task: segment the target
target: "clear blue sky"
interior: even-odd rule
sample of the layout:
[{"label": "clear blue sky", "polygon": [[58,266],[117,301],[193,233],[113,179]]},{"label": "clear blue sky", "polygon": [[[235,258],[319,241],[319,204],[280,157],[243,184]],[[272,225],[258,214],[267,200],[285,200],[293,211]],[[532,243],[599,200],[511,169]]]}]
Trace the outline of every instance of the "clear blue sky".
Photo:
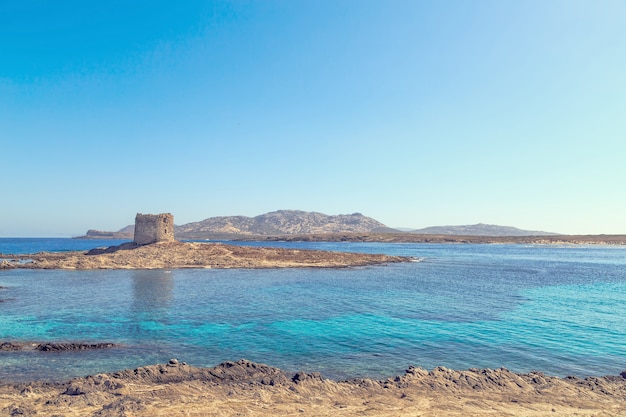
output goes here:
[{"label": "clear blue sky", "polygon": [[0,236],[67,236],[83,234],[87,229],[116,230],[134,221],[135,213],[173,212],[177,225],[219,215],[256,215],[280,209],[296,209],[334,214],[361,212],[395,228],[487,223],[566,233],[626,233],[626,2],[622,0],[450,1],[339,1],[107,1],[103,2],[10,0],[0,2]]}]

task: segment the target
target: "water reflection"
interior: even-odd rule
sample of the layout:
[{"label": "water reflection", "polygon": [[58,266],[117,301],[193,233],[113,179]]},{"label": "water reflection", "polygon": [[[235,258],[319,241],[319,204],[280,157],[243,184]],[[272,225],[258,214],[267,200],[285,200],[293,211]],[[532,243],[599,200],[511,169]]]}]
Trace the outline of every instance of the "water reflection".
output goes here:
[{"label": "water reflection", "polygon": [[174,285],[171,271],[163,270],[136,270],[132,271],[133,291],[133,310],[137,312],[148,312],[169,307],[173,298],[173,289]]}]

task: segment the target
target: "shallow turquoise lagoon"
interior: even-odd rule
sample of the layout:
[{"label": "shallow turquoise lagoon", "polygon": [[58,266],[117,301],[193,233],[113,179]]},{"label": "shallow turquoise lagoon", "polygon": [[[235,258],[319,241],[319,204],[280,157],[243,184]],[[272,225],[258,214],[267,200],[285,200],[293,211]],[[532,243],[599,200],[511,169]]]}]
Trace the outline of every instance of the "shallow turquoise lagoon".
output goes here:
[{"label": "shallow turquoise lagoon", "polygon": [[[163,362],[173,357],[194,365],[212,366],[226,360],[251,359],[289,370],[321,371],[324,376],[338,378],[365,376],[380,378],[394,375],[411,365],[429,368],[441,365],[452,368],[503,367],[522,372],[537,370],[562,376],[617,374],[626,368],[626,257],[626,248],[597,246],[447,245],[424,244],[274,243],[279,246],[409,255],[421,258],[423,262],[345,269],[115,271],[70,271],[0,270],[0,341],[102,341],[119,343],[122,347],[108,350],[58,353],[0,352],[0,380],[60,379]],[[65,250],[72,249],[72,239],[54,242]],[[6,248],[10,239],[0,239],[0,252],[10,252]]]}]

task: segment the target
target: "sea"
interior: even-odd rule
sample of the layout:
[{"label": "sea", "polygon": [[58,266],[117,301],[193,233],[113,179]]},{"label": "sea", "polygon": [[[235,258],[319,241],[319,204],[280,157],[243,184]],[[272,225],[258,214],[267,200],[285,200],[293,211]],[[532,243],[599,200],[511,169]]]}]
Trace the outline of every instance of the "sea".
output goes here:
[{"label": "sea", "polygon": [[[411,365],[430,369],[439,366],[457,369],[504,367],[517,372],[540,371],[550,375],[580,377],[618,374],[626,368],[626,247],[613,246],[486,244],[338,243],[287,242],[230,242],[235,244],[414,256],[419,261],[366,267],[331,269],[264,269],[78,270],[0,270],[0,341],[114,342],[119,348],[51,353],[34,351],[0,352],[0,383],[36,380],[62,381],[73,377],[129,369],[176,359],[192,365],[210,367],[229,360],[247,359],[292,371],[320,371],[324,377],[339,379],[366,377],[381,379],[401,374]],[[0,253],[82,250],[122,243],[108,240],[5,238],[0,239]]]}]

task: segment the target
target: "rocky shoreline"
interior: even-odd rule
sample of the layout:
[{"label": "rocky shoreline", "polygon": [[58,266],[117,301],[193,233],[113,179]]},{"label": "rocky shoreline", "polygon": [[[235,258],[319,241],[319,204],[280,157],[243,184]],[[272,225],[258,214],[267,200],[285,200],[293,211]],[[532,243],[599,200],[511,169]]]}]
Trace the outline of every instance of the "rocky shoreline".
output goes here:
[{"label": "rocky shoreline", "polygon": [[86,350],[108,349],[120,346],[118,344],[106,342],[89,343],[83,342],[35,342],[10,341],[6,342],[0,342],[0,352],[34,351],[47,352],[56,352]]},{"label": "rocky shoreline", "polygon": [[391,243],[421,243],[444,244],[513,244],[536,245],[593,245],[622,246],[626,245],[626,235],[570,235],[514,236],[482,236],[460,235],[445,235],[402,233],[375,233],[336,233],[268,236],[238,237],[233,240],[242,241],[277,241],[300,242],[368,242]]},{"label": "rocky shoreline", "polygon": [[411,261],[416,260],[409,257],[355,253],[263,247],[253,247],[230,245],[219,243],[202,243],[173,241],[141,245],[131,243],[83,252],[45,252],[27,255],[0,255],[0,269],[20,268],[25,269],[165,269],[188,268],[248,268],[252,269],[273,268],[336,268],[362,266]]},{"label": "rocky shoreline", "polygon": [[626,409],[626,371],[619,376],[591,377],[583,379],[572,377],[560,378],[536,372],[520,374],[504,369],[472,369],[461,371],[439,367],[430,371],[410,366],[404,374],[384,380],[358,379],[338,381],[323,378],[319,373],[287,372],[273,367],[244,360],[223,363],[213,368],[198,368],[172,358],[168,363],[73,379],[62,383],[37,382],[0,385],[0,411],[1,415],[126,416],[185,416],[189,415],[250,416],[284,415],[389,416],[441,415],[454,416],[512,415],[519,416],[620,416]]}]

